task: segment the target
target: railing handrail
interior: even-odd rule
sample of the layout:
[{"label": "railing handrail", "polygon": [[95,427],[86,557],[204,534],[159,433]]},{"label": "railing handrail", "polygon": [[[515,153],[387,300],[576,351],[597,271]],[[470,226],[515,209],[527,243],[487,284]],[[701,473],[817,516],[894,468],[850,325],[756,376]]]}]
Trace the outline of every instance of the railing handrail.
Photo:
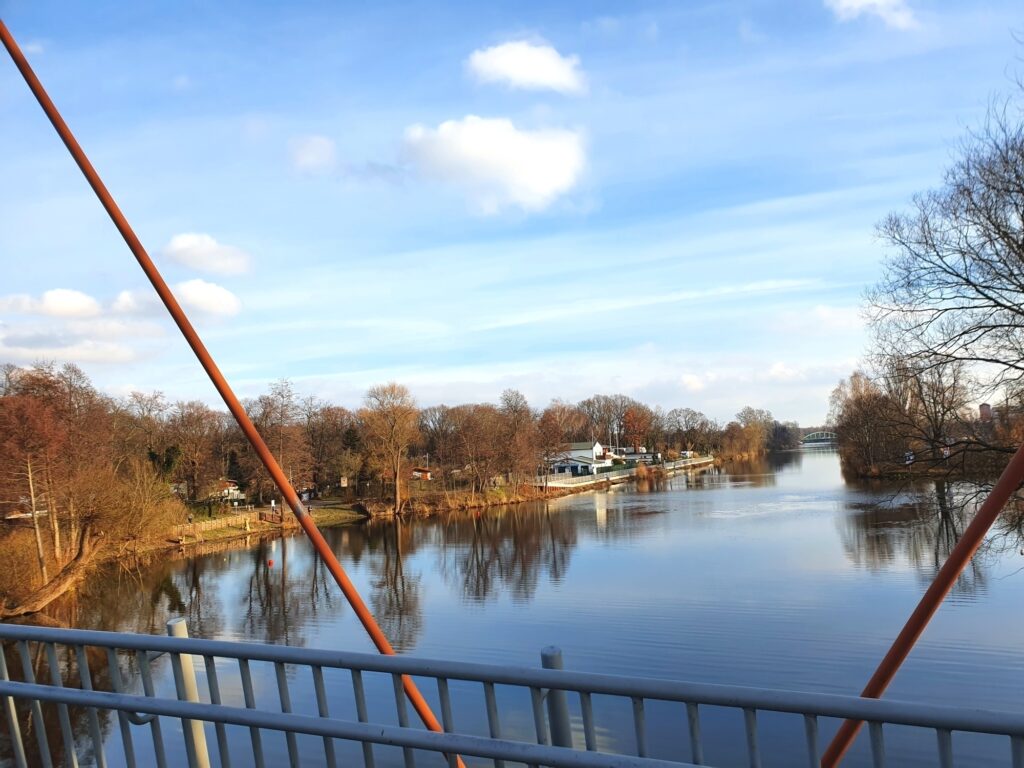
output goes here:
[{"label": "railing handrail", "polygon": [[697,768],[693,764],[616,754],[578,751],[570,748],[535,744],[528,742],[450,733],[441,733],[407,727],[364,723],[304,715],[149,697],[8,681],[0,681],[0,696],[127,712],[138,712],[195,721],[216,722],[247,727],[405,747],[443,753],[468,755],[523,763],[575,768]]},{"label": "railing handrail", "polygon": [[889,699],[883,700],[840,694],[795,691],[569,671],[430,659],[398,655],[391,656],[265,644],[20,625],[0,625],[0,640],[29,641],[118,649],[179,653],[367,671],[571,691],[839,718],[845,718],[965,732],[974,732],[1024,737],[1024,714],[996,710],[970,709]]}]

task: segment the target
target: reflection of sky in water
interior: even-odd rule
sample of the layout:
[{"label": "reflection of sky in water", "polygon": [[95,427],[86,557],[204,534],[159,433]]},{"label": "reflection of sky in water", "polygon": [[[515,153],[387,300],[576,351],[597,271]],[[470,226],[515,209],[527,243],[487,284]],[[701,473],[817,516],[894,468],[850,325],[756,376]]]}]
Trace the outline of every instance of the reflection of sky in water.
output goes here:
[{"label": "reflection of sky in water", "polygon": [[[963,528],[963,519],[939,514],[935,490],[843,485],[834,453],[810,452],[692,476],[680,475],[662,484],[580,494],[550,504],[403,524],[385,523],[328,531],[330,542],[385,628],[401,647],[422,656],[537,666],[542,645],[560,645],[569,668],[624,674],[842,693],[859,691]],[[369,642],[300,537],[183,561],[164,563],[81,606],[77,624],[159,632],[172,592],[180,593],[194,635],[368,651]],[[1013,535],[995,538],[938,615],[886,695],[897,698],[992,708],[1021,711],[1024,571]],[[709,759],[723,765],[743,764],[741,719],[736,715],[708,715]],[[675,757],[686,716],[654,709],[649,715],[655,752]],[[764,749],[790,750],[802,743],[802,723],[762,716]],[[630,715],[608,711],[601,739],[631,747]],[[455,719],[487,729],[476,705],[464,704]],[[907,739],[895,734],[893,764],[912,764]],[[992,755],[971,742],[962,764],[985,765]],[[508,733],[532,727],[528,709],[509,714]],[[295,678],[292,699],[310,697],[310,683]],[[238,691],[224,672],[221,683],[237,697]],[[272,671],[258,683],[272,691]],[[863,749],[847,765],[865,764]],[[935,737],[922,735],[929,749]]]}]

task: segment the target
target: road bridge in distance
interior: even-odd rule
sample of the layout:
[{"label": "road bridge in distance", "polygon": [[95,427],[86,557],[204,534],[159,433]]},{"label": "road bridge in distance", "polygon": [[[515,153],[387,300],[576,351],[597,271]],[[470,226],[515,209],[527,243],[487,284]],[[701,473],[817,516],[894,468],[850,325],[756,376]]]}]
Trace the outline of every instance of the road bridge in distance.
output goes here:
[{"label": "road bridge in distance", "polygon": [[838,437],[835,432],[825,431],[815,431],[804,436],[800,442],[801,446],[810,447],[825,447],[836,446],[838,443]]}]

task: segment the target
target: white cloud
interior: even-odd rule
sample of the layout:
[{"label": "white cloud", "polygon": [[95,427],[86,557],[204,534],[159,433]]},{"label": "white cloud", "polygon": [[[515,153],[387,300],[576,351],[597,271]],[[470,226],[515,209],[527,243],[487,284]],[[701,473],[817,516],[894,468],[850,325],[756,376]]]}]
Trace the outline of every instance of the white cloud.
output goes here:
[{"label": "white cloud", "polygon": [[916,26],[916,20],[912,11],[905,0],[825,0],[825,4],[836,16],[841,22],[849,21],[864,15],[874,15],[882,19],[888,26],[899,29],[909,29]]},{"label": "white cloud", "polygon": [[43,43],[39,41],[30,41],[21,46],[23,53],[28,54],[43,54],[45,49]]},{"label": "white cloud", "polygon": [[579,58],[575,56],[562,57],[551,45],[533,43],[525,41],[512,41],[488,48],[474,51],[466,61],[467,69],[482,83],[502,83],[514,88],[533,90],[552,90],[567,94],[583,93],[586,89],[585,77],[579,67]]},{"label": "white cloud", "polygon": [[101,311],[99,301],[80,291],[69,289],[53,289],[45,292],[37,299],[28,295],[18,294],[0,298],[0,312],[24,314],[36,314],[54,317],[90,317],[98,315]]},{"label": "white cloud", "polygon": [[335,168],[337,161],[337,154],[335,142],[326,136],[318,135],[309,135],[292,138],[289,142],[289,155],[293,168],[301,172],[312,174],[321,174],[329,172]]},{"label": "white cloud", "polygon": [[120,319],[106,317],[71,321],[66,324],[66,328],[69,333],[86,338],[91,339],[155,338],[162,337],[164,332],[162,327],[154,322],[125,321]]},{"label": "white cloud", "polygon": [[805,378],[805,372],[781,362],[775,362],[764,374],[764,378],[769,380],[782,382],[800,380]]},{"label": "white cloud", "polygon": [[153,298],[140,291],[134,291],[124,290],[119,293],[111,307],[114,312],[128,314],[135,314],[149,310],[154,304]]},{"label": "white cloud", "polygon": [[227,316],[237,314],[241,308],[241,302],[235,295],[222,286],[199,279],[194,279],[177,284],[175,288],[176,296],[183,305],[209,314]]},{"label": "white cloud", "polygon": [[685,373],[679,377],[679,382],[685,391],[695,393],[705,389],[705,384],[701,377],[695,374]]},{"label": "white cloud", "polygon": [[34,362],[42,360],[61,362],[90,363],[123,363],[133,361],[136,356],[133,350],[121,344],[84,340],[65,346],[28,346],[15,344],[9,345],[0,337],[0,357],[6,360],[20,362]]},{"label": "white cloud", "polygon": [[236,275],[248,271],[251,260],[249,254],[239,248],[218,243],[211,235],[199,233],[184,233],[173,236],[163,251],[164,255],[184,265],[197,270],[225,275]]},{"label": "white cloud", "polygon": [[468,188],[483,212],[493,213],[508,205],[529,211],[541,210],[572,189],[580,179],[585,166],[584,141],[579,133],[563,129],[519,130],[510,120],[503,118],[483,118],[471,115],[459,120],[450,120],[433,129],[417,124],[406,129],[404,142],[405,154],[422,174]]}]

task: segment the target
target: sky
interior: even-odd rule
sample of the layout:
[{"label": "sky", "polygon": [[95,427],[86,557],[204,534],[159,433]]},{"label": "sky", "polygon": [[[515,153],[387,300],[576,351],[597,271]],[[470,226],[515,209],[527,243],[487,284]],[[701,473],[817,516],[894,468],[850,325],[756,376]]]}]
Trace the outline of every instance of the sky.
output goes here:
[{"label": "sky", "polygon": [[[860,311],[864,290],[880,277],[885,248],[874,227],[890,211],[906,210],[914,194],[937,186],[967,128],[980,124],[991,101],[1013,93],[1021,67],[1023,18],[1017,2],[901,0],[752,0],[737,2],[397,3],[88,3],[0,0],[2,17],[239,395],[253,398],[284,377],[299,391],[354,408],[371,385],[395,380],[408,386],[421,406],[497,400],[504,388],[519,388],[534,406],[620,392],[662,408],[689,407],[726,421],[747,404],[808,426],[825,421],[830,390],[857,366],[870,339]],[[9,59],[0,63],[0,362],[73,361],[110,394],[160,390],[171,400],[219,400]]]}]

